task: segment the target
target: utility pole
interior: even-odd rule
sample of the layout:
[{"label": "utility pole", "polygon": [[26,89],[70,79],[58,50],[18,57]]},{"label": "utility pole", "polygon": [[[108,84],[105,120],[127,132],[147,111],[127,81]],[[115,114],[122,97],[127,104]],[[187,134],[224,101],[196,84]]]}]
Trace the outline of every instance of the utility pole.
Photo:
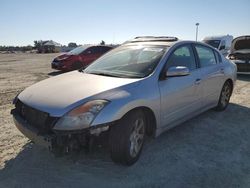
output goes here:
[{"label": "utility pole", "polygon": [[199,23],[194,24],[196,25],[196,40],[197,42],[198,34],[198,29]]}]

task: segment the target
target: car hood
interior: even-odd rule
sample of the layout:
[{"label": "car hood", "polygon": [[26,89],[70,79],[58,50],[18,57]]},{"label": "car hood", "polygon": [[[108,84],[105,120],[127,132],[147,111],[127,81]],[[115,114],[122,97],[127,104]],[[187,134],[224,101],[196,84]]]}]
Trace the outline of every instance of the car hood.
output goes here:
[{"label": "car hood", "polygon": [[55,58],[55,59],[60,61],[61,60],[66,59],[72,56],[73,56],[73,55],[65,53],[65,54],[60,55]]},{"label": "car hood", "polygon": [[[97,99],[107,99],[110,97],[109,94],[115,95],[116,88],[123,86],[132,87],[136,86],[140,79],[119,78],[96,75],[83,73],[78,71],[72,71],[74,72],[67,73],[44,80],[33,85],[27,88],[18,95],[18,99],[27,105],[41,111],[49,113],[52,116],[59,117],[66,113],[77,106],[81,104],[90,100]],[[102,94],[105,93],[105,95]]]},{"label": "car hood", "polygon": [[232,54],[235,53],[249,53],[250,49],[250,36],[240,36],[242,37],[235,38],[232,42],[230,53]]}]

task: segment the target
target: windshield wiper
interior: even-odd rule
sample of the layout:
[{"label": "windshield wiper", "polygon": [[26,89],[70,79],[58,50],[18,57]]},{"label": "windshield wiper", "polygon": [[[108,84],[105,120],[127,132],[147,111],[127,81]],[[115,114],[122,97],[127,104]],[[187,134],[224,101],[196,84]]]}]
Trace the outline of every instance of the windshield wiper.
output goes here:
[{"label": "windshield wiper", "polygon": [[124,75],[111,73],[105,72],[92,71],[88,72],[83,70],[84,69],[80,69],[79,72],[83,72],[84,73],[97,75],[106,76],[112,77],[123,78],[143,78],[143,76],[131,75]]},{"label": "windshield wiper", "polygon": [[[120,76],[108,73],[100,72],[86,72],[84,73],[91,74],[104,76],[115,77],[120,77]],[[84,71],[83,70],[83,72],[84,72]]]},{"label": "windshield wiper", "polygon": [[94,73],[96,72],[92,73],[93,72],[89,73],[92,74],[104,76],[116,77],[121,78],[144,78],[141,76],[131,76],[125,75],[127,76],[123,75],[117,75],[106,73]]}]

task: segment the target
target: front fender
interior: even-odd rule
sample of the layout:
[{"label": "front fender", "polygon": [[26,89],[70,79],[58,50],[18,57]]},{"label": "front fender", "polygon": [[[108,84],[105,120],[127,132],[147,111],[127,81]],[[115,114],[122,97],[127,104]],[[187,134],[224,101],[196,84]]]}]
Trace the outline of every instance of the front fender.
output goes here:
[{"label": "front fender", "polygon": [[[156,125],[159,125],[160,121],[160,97],[158,92],[149,93],[151,92],[145,92],[145,93],[138,95],[137,94],[138,98],[134,95],[130,95],[128,92],[126,97],[122,99],[112,100],[97,116],[92,123],[91,126],[95,126],[101,124],[107,123],[119,120],[120,119],[126,114],[130,111],[136,108],[141,107],[146,107],[150,109],[151,109],[155,116],[156,120]],[[143,95],[145,97],[140,97]]]}]

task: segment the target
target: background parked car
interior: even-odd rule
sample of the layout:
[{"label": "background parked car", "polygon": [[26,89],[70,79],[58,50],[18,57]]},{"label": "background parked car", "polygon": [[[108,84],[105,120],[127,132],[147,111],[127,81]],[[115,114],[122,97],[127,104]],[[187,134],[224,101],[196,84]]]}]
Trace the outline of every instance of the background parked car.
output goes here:
[{"label": "background parked car", "polygon": [[95,60],[101,56],[108,51],[112,49],[112,47],[111,46],[107,46],[100,45],[96,46],[81,46],[74,49],[67,53],[61,55],[55,58],[50,66],[54,69],[65,71],[67,71],[79,69],[83,67],[85,68],[86,67]]},{"label": "background parked car", "polygon": [[250,35],[248,36],[242,36],[238,37],[233,40],[229,56],[228,55],[229,59],[237,65],[238,72],[250,72]]},{"label": "background parked car", "polygon": [[225,57],[229,54],[229,50],[230,50],[233,38],[233,36],[231,35],[226,35],[222,36],[215,36],[205,37],[203,40],[203,42],[212,46],[220,51]]}]

